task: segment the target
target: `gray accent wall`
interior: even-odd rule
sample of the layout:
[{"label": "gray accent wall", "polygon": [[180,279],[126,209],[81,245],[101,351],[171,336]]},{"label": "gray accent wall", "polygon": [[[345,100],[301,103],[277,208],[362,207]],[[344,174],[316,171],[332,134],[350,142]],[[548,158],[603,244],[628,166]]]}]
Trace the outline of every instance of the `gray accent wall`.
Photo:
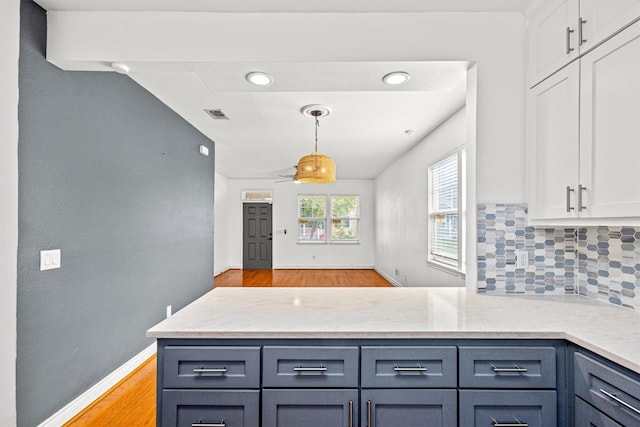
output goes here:
[{"label": "gray accent wall", "polygon": [[[197,150],[201,143],[213,150],[213,143],[127,76],[111,73],[63,71],[45,61],[46,19],[45,11],[29,0],[22,0],[21,15],[19,126],[19,220],[17,307],[17,407],[19,427],[39,424],[152,343],[144,332],[165,317],[166,307],[170,303],[175,311],[213,288],[213,236],[214,156],[202,157]],[[39,271],[39,251],[47,249],[61,249],[61,269]]]}]

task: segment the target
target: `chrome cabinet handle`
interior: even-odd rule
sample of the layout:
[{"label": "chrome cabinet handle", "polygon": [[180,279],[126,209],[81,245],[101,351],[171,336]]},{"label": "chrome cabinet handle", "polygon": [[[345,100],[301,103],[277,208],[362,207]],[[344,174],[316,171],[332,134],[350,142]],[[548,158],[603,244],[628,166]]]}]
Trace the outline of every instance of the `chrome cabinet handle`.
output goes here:
[{"label": "chrome cabinet handle", "polygon": [[570,35],[575,31],[569,27],[566,27],[566,53],[567,55],[571,53],[571,52],[575,49],[571,47]]},{"label": "chrome cabinet handle", "polygon": [[195,373],[225,373],[227,372],[227,368],[222,367],[224,368],[194,368],[193,371]]},{"label": "chrome cabinet handle", "polygon": [[528,423],[524,423],[520,422],[521,421],[514,417],[515,422],[509,422],[505,423],[497,421],[496,419],[492,417],[493,425],[493,427],[528,427],[529,425]]},{"label": "chrome cabinet handle", "polygon": [[416,367],[399,367],[397,366],[392,369],[396,372],[426,372],[429,370],[425,367],[420,367],[422,366]]},{"label": "chrome cabinet handle", "polygon": [[324,372],[328,370],[328,368],[324,367],[294,367],[293,370],[295,372]]},{"label": "chrome cabinet handle", "polygon": [[528,372],[528,368],[522,368],[517,365],[513,367],[505,368],[507,367],[498,367],[494,365],[491,365],[492,371],[497,373],[502,372],[512,372],[521,373]]},{"label": "chrome cabinet handle", "polygon": [[581,17],[579,18],[578,27],[578,32],[579,46],[582,46],[587,40],[583,38],[583,26],[587,21]]},{"label": "chrome cabinet handle", "polygon": [[570,186],[566,186],[566,212],[568,213],[572,210],[575,208],[571,206],[571,192],[575,191]]},{"label": "chrome cabinet handle", "polygon": [[353,401],[349,401],[349,427],[353,427]]},{"label": "chrome cabinet handle", "polygon": [[624,401],[613,394],[606,391],[602,389],[599,389],[600,392],[609,398],[613,400],[628,409],[638,414],[640,414],[640,409],[636,408],[630,404]]},{"label": "chrome cabinet handle", "polygon": [[527,427],[530,425],[527,423],[519,423],[521,422],[513,423],[503,423],[496,421],[493,422],[493,427]]},{"label": "chrome cabinet handle", "polygon": [[368,400],[367,403],[367,427],[372,427],[371,424],[371,400]]},{"label": "chrome cabinet handle", "polygon": [[583,200],[582,195],[583,197],[583,191],[587,191],[587,187],[583,187],[583,186],[579,184],[578,187],[577,196],[577,200],[578,212],[580,212],[587,209],[587,207],[582,205]]},{"label": "chrome cabinet handle", "polygon": [[192,427],[226,427],[226,423],[223,421],[219,422],[221,423],[204,423],[200,422],[194,423],[191,424]]}]

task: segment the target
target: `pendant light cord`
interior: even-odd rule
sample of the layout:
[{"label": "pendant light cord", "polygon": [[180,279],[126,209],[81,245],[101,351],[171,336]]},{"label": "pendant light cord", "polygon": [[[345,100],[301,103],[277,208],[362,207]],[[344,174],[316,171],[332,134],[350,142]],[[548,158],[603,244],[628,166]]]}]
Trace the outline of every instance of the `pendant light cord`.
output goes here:
[{"label": "pendant light cord", "polygon": [[319,122],[317,114],[315,117],[315,152],[318,152],[318,134]]}]

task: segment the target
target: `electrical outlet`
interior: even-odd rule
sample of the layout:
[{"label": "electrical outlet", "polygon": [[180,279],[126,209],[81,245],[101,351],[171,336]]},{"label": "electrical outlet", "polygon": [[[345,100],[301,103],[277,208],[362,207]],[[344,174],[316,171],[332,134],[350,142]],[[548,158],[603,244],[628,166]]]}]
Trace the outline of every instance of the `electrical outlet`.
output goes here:
[{"label": "electrical outlet", "polygon": [[517,250],[516,252],[515,250],[516,260],[516,268],[519,269],[526,269],[528,266],[528,251],[524,250]]}]

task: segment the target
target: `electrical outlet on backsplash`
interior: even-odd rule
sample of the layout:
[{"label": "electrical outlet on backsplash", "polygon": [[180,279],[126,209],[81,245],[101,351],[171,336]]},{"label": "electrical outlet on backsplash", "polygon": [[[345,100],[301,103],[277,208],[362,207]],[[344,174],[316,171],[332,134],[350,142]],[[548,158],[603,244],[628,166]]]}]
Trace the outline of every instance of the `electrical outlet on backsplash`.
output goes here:
[{"label": "electrical outlet on backsplash", "polygon": [[[577,294],[640,311],[640,227],[594,227],[556,228],[550,227],[538,228],[527,225],[527,204],[478,204],[477,247],[478,291],[497,294]],[[526,251],[528,262],[524,268],[517,267],[516,252]]]}]

